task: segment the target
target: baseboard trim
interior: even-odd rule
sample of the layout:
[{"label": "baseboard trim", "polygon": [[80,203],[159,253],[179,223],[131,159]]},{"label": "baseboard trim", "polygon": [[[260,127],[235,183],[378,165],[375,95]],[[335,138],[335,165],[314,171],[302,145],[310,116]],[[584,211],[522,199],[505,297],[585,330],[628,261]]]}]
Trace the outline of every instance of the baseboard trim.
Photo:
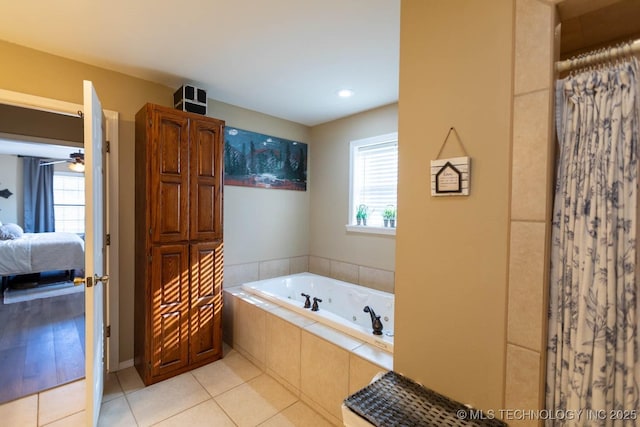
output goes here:
[{"label": "baseboard trim", "polygon": [[118,370],[121,370],[129,368],[134,366],[134,359],[129,359],[119,363],[118,368]]}]

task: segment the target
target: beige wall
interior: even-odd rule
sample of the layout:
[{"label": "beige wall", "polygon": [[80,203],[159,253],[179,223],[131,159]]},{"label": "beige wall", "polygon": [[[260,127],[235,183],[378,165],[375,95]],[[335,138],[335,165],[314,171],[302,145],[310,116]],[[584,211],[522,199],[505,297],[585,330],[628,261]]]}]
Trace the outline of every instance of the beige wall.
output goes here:
[{"label": "beige wall", "polygon": [[0,197],[0,222],[5,223],[15,223],[22,226],[23,223],[19,208],[22,204],[22,168],[17,156],[13,155],[0,155],[0,190],[7,189],[13,193],[9,198],[4,198]]},{"label": "beige wall", "polygon": [[[546,344],[546,304],[550,213],[553,173],[552,95],[555,7],[554,0],[509,0],[486,2],[459,0],[447,2],[402,0],[401,40],[399,205],[403,206],[403,227],[398,230],[396,282],[396,347],[394,368],[451,397],[483,409],[544,409],[544,351]],[[455,126],[472,160],[470,197],[438,198],[429,197],[425,163],[435,155],[449,126]],[[539,425],[535,420],[506,419],[510,425]],[[445,157],[462,154],[451,149]],[[434,61],[446,62],[446,66],[433,66]]]},{"label": "beige wall", "polygon": [[[510,176],[510,160],[514,2],[510,0],[491,1],[457,0],[443,1],[403,0],[401,6],[401,40],[399,118],[399,206],[402,211],[402,222],[398,228],[396,251],[396,337],[394,369],[448,396],[480,408],[502,408],[505,354]],[[455,127],[472,161],[470,195],[466,197],[430,197],[429,161],[435,158],[451,125]],[[443,157],[461,155],[454,138],[447,145]]]},{"label": "beige wall", "polygon": [[[311,138],[314,143],[310,160],[313,173],[310,221],[310,256],[336,260],[355,265],[372,267],[390,271],[395,271],[395,238],[390,236],[380,236],[368,234],[350,233],[344,230],[349,218],[349,141],[395,132],[398,128],[398,104],[383,107],[313,127],[311,131]],[[400,205],[398,209],[404,220],[404,207]]]},{"label": "beige wall", "polygon": [[72,116],[4,104],[0,104],[0,132],[5,133],[19,140],[28,140],[33,137],[38,138],[38,142],[82,147],[83,143],[83,120],[78,116]]},{"label": "beige wall", "polygon": [[[309,228],[310,178],[307,191],[278,190],[235,186],[224,186],[224,207],[225,267],[233,265],[307,255],[309,248]],[[209,99],[209,115],[225,120],[227,126],[243,129],[309,144],[308,157],[312,156],[312,148],[310,142],[309,127]],[[311,169],[308,165],[308,176]]]}]

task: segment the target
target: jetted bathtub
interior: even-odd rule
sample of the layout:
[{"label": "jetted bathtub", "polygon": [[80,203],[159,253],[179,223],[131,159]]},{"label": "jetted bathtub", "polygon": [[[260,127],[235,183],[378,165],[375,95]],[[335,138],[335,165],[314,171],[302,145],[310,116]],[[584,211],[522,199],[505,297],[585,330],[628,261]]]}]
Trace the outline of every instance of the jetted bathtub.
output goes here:
[{"label": "jetted bathtub", "polygon": [[[348,334],[392,353],[393,349],[394,313],[394,294],[372,289],[346,282],[310,273],[301,273],[242,284],[243,290],[251,293]],[[373,335],[372,321],[369,313],[364,312],[365,305],[369,307],[379,316],[383,326],[382,335]],[[308,308],[304,308],[306,298],[300,294],[309,294],[313,305],[313,297],[321,299],[318,303],[320,309],[315,312]]]}]

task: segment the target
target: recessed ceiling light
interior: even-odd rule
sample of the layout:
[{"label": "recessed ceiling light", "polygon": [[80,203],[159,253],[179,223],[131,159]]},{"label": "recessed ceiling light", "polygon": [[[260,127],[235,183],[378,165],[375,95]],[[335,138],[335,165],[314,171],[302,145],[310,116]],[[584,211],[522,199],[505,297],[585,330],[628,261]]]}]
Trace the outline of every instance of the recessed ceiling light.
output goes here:
[{"label": "recessed ceiling light", "polygon": [[349,89],[343,89],[338,91],[338,96],[343,98],[347,98],[352,96],[354,95],[354,91]]}]

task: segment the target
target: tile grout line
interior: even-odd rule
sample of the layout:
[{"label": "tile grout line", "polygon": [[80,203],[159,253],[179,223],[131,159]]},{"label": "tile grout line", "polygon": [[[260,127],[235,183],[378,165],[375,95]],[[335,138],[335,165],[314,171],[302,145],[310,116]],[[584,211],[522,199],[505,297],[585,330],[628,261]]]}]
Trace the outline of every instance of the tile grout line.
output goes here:
[{"label": "tile grout line", "polygon": [[116,379],[125,399],[125,401],[133,418],[135,423],[136,423],[136,426],[140,426],[140,424],[136,417],[134,412],[128,399],[127,394],[124,390],[120,381],[120,377],[117,375],[117,371],[115,371],[116,375]]},{"label": "tile grout line", "polygon": [[[263,375],[269,378],[274,379],[265,371],[263,371],[248,360],[246,360],[256,368],[259,373],[255,376],[246,380],[214,396],[209,391],[196,376],[193,371],[188,372],[196,382],[206,393],[209,398],[201,401],[193,405],[154,423],[153,425],[164,422],[197,406],[211,400],[215,405],[235,427],[239,425],[234,419],[219,403],[215,398],[221,396],[244,385],[248,385],[248,383]],[[120,377],[116,374],[116,379],[122,393],[124,395],[127,406],[135,421],[137,426],[141,425],[136,418],[131,406],[131,403],[128,398],[129,394],[133,394],[138,391],[143,390],[144,388],[127,393],[123,389]],[[298,403],[303,403],[299,397],[294,395],[294,401],[264,420],[260,421],[260,425],[270,420]],[[237,353],[240,357],[244,358],[243,354]]]},{"label": "tile grout line", "polygon": [[211,399],[214,403],[231,422],[236,426],[238,426],[238,425],[228,412],[212,397]]},{"label": "tile grout line", "polygon": [[[207,389],[197,378],[192,371],[189,371],[199,385],[204,388],[206,392],[210,397],[210,399],[224,414],[235,426],[239,426],[227,411],[217,402],[215,398]],[[241,383],[223,392],[218,394],[217,397],[242,385],[246,384],[246,380]],[[223,358],[218,360],[224,360],[224,356]]]}]

